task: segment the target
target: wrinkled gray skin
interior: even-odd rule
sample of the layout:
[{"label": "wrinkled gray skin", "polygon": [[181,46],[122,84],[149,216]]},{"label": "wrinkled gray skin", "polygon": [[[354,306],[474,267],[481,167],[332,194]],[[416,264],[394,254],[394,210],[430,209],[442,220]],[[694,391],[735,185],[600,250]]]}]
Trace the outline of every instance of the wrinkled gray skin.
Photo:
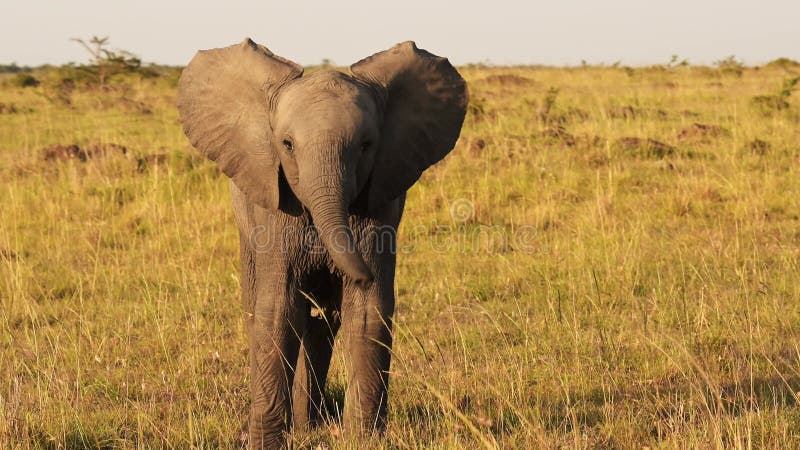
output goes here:
[{"label": "wrinkled gray skin", "polygon": [[178,106],[185,133],[196,148],[219,165],[231,179],[232,202],[240,234],[243,297],[250,350],[252,399],[248,426],[249,444],[252,448],[274,448],[284,445],[289,428],[313,426],[321,417],[325,384],[335,337],[340,327],[347,356],[347,386],[343,425],[350,433],[382,429],[385,421],[394,303],[395,241],[406,192],[426,168],[443,158],[453,147],[461,129],[467,102],[466,84],[449,62],[406,42],[354,64],[348,74],[328,70],[303,77],[301,67],[246,39],[241,45],[199,52],[184,71],[179,84]]}]

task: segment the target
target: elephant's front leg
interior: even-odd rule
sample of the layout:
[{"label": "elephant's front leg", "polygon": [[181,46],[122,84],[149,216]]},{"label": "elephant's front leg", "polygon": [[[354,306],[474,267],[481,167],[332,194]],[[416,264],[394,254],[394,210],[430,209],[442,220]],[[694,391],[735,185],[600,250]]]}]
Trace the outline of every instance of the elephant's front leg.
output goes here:
[{"label": "elephant's front leg", "polygon": [[302,340],[301,350],[299,355],[294,383],[293,407],[294,423],[294,428],[308,428],[318,425],[325,409],[325,403],[324,392],[336,334],[339,328],[339,312],[333,308],[320,308],[312,307],[312,316],[307,322],[306,330]]},{"label": "elephant's front leg", "polygon": [[388,396],[389,371],[391,359],[392,333],[392,317],[394,309],[393,281],[394,277],[394,256],[390,255],[392,261],[379,264],[373,269],[377,276],[375,282],[366,292],[348,283],[344,291],[342,309],[342,331],[345,347],[348,385],[345,398],[344,419],[344,426],[347,431],[357,433],[365,431],[382,431],[385,425]]},{"label": "elephant's front leg", "polygon": [[297,303],[293,294],[293,282],[287,278],[287,271],[280,268],[280,264],[275,264],[268,269],[264,267],[256,268],[258,275],[255,285],[255,299],[252,316],[248,325],[251,363],[251,406],[249,420],[249,439],[251,448],[264,449],[280,448],[285,445],[291,422],[291,390],[302,330],[305,328],[306,308]]}]

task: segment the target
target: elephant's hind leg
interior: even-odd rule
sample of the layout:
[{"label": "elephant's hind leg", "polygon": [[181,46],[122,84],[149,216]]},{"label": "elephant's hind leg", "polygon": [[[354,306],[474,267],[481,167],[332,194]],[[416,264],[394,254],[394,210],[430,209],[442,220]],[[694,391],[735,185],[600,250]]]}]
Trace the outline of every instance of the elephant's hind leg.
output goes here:
[{"label": "elephant's hind leg", "polygon": [[310,316],[307,320],[299,354],[293,389],[293,418],[294,426],[301,429],[318,425],[326,414],[324,390],[333,350],[334,340],[340,326],[339,307],[341,300],[341,281],[326,274],[324,279],[316,280],[315,287],[308,297]]}]

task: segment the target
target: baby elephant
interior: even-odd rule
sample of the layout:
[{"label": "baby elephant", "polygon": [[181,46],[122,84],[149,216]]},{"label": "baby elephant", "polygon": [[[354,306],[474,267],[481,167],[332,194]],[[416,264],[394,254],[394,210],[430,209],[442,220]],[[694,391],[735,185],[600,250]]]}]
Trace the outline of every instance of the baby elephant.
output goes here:
[{"label": "baby elephant", "polygon": [[247,39],[239,45],[198,52],[182,74],[178,90],[178,108],[183,129],[194,147],[215,162],[231,180],[232,203],[240,234],[242,274],[241,284],[250,352],[252,398],[248,425],[249,445],[254,448],[274,448],[285,444],[289,428],[313,426],[323,413],[325,381],[331,359],[333,340],[341,326],[346,355],[347,390],[343,421],[348,432],[381,430],[385,422],[392,339],[396,236],[407,190],[418,180],[424,170],[447,155],[459,136],[467,105],[466,83],[448,60],[417,48],[413,42],[405,42],[351,65],[349,73],[327,70],[304,76],[302,67]]}]

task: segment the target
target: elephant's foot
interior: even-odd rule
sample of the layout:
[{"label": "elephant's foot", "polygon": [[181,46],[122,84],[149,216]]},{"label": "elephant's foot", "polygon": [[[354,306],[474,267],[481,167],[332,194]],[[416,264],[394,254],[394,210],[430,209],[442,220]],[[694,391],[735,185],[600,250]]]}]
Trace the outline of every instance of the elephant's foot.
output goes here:
[{"label": "elephant's foot", "polygon": [[290,448],[291,444],[287,444],[287,437],[285,432],[281,431],[282,432],[257,435],[252,435],[248,432],[247,434],[245,448],[256,450],[266,450]]},{"label": "elephant's foot", "polygon": [[386,419],[385,414],[373,414],[357,415],[345,413],[343,420],[343,429],[347,435],[367,438],[369,437],[382,435],[385,429],[386,423]]},{"label": "elephant's foot", "polygon": [[281,408],[263,410],[251,407],[247,434],[248,444],[248,448],[253,449],[266,450],[286,448],[289,438],[290,428],[290,423],[286,421],[286,411]]}]

